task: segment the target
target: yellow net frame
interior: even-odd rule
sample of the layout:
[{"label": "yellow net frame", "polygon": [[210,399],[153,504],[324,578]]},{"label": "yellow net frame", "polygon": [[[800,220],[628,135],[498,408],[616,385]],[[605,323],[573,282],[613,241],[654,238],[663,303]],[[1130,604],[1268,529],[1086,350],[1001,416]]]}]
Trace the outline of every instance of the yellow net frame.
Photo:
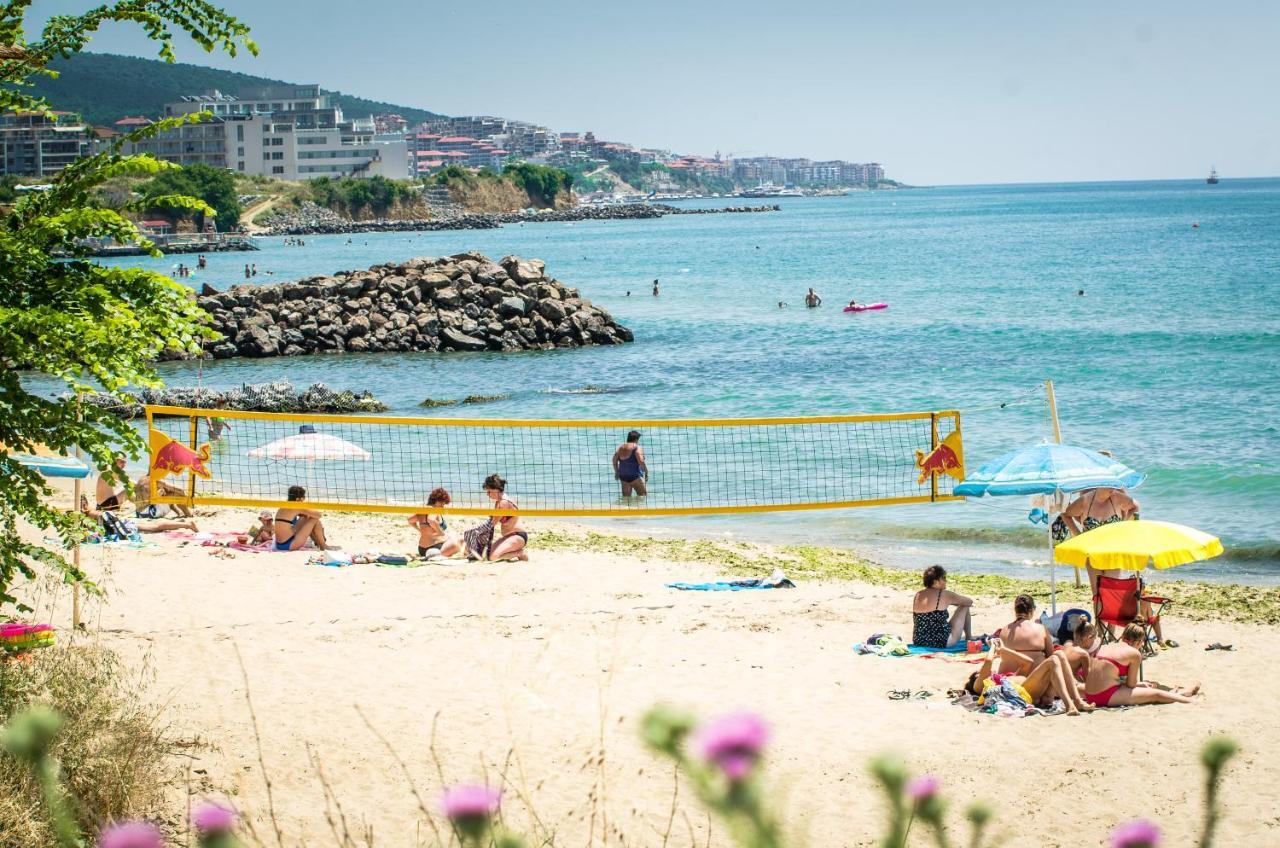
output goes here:
[{"label": "yellow net frame", "polygon": [[[428,493],[439,486],[451,492],[452,504],[429,511],[443,514],[578,517],[702,515],[823,509],[956,501],[950,490],[964,475],[958,410],[858,415],[716,419],[557,420],[434,418],[358,415],[287,414],[150,406],[145,409],[151,448],[151,496],[152,502],[268,508],[296,506],[285,499],[289,484],[307,487],[306,506],[327,510],[409,514],[424,512]],[[620,498],[610,459],[630,430],[638,430],[650,474],[648,497]],[[490,472],[508,478],[507,494],[519,507],[498,511],[480,487]],[[332,458],[286,459],[288,453],[314,453],[323,441]],[[181,493],[164,493],[161,480]]]}]

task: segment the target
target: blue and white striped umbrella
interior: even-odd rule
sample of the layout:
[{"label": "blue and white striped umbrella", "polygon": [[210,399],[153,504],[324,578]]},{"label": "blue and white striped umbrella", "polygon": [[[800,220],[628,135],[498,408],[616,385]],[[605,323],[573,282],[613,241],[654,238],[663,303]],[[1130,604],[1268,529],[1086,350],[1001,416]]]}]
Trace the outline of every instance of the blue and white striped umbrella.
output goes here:
[{"label": "blue and white striped umbrella", "polygon": [[965,480],[954,488],[954,495],[970,497],[1070,493],[1100,487],[1130,489],[1141,485],[1146,476],[1103,454],[1075,446],[1050,443],[1043,443],[1013,451],[985,464],[972,473],[966,473]]}]

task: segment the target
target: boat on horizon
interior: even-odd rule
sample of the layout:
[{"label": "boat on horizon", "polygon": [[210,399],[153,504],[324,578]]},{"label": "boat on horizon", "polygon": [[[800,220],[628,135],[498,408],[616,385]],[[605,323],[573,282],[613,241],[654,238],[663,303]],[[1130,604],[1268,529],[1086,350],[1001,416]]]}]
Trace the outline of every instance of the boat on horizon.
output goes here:
[{"label": "boat on horizon", "polygon": [[1220,182],[1218,174],[1216,170],[1216,166],[1211,166],[1210,173],[1206,180],[1207,184],[1211,185],[1215,185]]}]

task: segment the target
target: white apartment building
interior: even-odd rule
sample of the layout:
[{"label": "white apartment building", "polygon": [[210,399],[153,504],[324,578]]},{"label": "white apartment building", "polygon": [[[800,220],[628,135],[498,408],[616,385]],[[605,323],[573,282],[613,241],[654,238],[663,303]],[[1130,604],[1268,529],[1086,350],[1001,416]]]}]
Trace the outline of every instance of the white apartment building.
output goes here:
[{"label": "white apartment building", "polygon": [[332,104],[316,85],[270,87],[233,96],[214,91],[165,104],[164,115],[170,117],[208,110],[215,117],[210,121],[170,131],[131,146],[133,152],[143,152],[185,165],[197,161],[251,175],[262,175],[294,181],[325,177],[365,178],[377,175],[398,180],[410,176],[407,144],[402,137],[391,139],[377,137],[373,118],[346,120],[339,105]]}]

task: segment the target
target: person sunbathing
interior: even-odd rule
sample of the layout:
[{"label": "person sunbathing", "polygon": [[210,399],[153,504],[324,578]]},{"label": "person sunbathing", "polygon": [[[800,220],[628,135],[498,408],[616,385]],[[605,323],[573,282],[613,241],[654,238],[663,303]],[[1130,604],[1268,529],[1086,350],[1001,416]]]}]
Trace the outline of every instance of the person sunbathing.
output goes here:
[{"label": "person sunbathing", "polygon": [[126,467],[126,458],[124,454],[117,454],[113,461],[116,478],[126,484],[117,490],[112,483],[106,477],[106,472],[100,473],[96,482],[96,501],[98,510],[120,510],[128,499]]},{"label": "person sunbathing", "polygon": [[1015,620],[998,631],[1003,643],[1009,648],[1031,658],[1033,667],[1041,662],[1053,652],[1053,639],[1046,627],[1032,619],[1036,608],[1034,599],[1024,594],[1018,596],[1014,601]]},{"label": "person sunbathing", "polygon": [[[175,530],[189,530],[193,532],[199,532],[196,524],[193,520],[181,521],[151,520],[138,521],[117,516],[109,510],[91,509],[86,495],[81,495],[79,511],[98,522],[105,535],[128,537],[134,532],[143,533],[157,533]],[[104,520],[107,515],[111,517]]]},{"label": "person sunbathing", "polygon": [[[327,550],[333,547],[327,544],[320,512],[302,507],[277,509],[274,519],[275,551],[295,551],[301,549],[309,541],[313,541],[319,550]],[[287,499],[291,502],[301,502],[305,500],[305,487],[295,485],[288,488]]]},{"label": "person sunbathing", "polygon": [[[185,518],[193,518],[191,510],[185,504],[155,504],[151,503],[150,482],[149,475],[145,474],[136,481],[134,488],[134,501],[136,518],[156,518],[161,517],[161,509],[166,507],[180,517]],[[156,481],[157,494],[168,497],[184,497],[186,493],[180,488],[161,480]]]},{"label": "person sunbathing", "polygon": [[[520,516],[516,515],[490,516],[494,526],[501,535],[489,546],[488,557],[489,561],[512,560],[527,561],[528,534],[523,525]],[[484,480],[483,488],[497,509],[518,510],[514,501],[505,495],[506,480],[496,474],[491,474]]]},{"label": "person sunbathing", "polygon": [[988,654],[980,669],[971,674],[964,688],[975,697],[981,696],[989,679],[997,683],[1007,680],[1022,687],[1031,698],[1032,706],[1049,706],[1054,698],[1062,699],[1068,715],[1077,716],[1081,711],[1090,712],[1094,709],[1079,693],[1065,656],[1058,653],[1036,663],[1030,656],[1008,648],[999,637],[989,640]]},{"label": "person sunbathing", "polygon": [[[932,565],[923,572],[924,588],[916,593],[913,600],[913,632],[912,643],[921,647],[944,648],[955,646],[962,639],[972,639],[971,607],[973,603],[972,599],[947,590],[947,578],[945,569],[939,565]],[[954,613],[949,613],[950,607],[955,607]]]},{"label": "person sunbathing", "polygon": [[1191,697],[1201,691],[1198,683],[1186,688],[1178,687],[1169,689],[1141,680],[1142,654],[1141,647],[1147,638],[1145,624],[1139,619],[1127,625],[1121,635],[1120,642],[1102,646],[1091,662],[1084,684],[1084,698],[1092,704],[1099,707],[1175,703],[1191,703]]},{"label": "person sunbathing", "polygon": [[1102,645],[1098,636],[1096,624],[1082,618],[1077,624],[1070,638],[1063,644],[1054,648],[1055,654],[1065,657],[1071,673],[1080,683],[1084,683],[1093,658]]},{"label": "person sunbathing", "polygon": [[[419,531],[418,550],[419,556],[428,559],[454,556],[462,550],[462,544],[457,537],[447,531],[446,517],[442,514],[414,514],[408,519],[408,523]],[[451,501],[451,497],[447,490],[438,487],[431,492],[427,501],[428,508],[447,506]]]}]

